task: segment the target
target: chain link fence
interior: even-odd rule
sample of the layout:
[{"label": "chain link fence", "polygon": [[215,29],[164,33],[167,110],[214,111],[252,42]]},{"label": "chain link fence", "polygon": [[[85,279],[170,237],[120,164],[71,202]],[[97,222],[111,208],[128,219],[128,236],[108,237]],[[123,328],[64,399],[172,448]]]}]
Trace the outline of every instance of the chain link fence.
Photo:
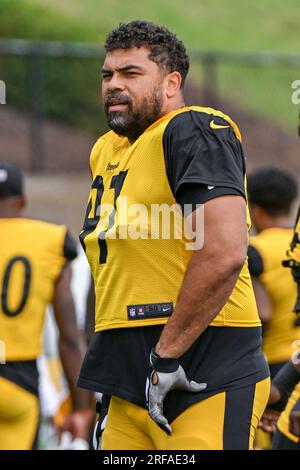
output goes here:
[{"label": "chain link fence", "polygon": [[[97,45],[84,43],[37,42],[21,40],[0,40],[0,89],[1,103],[6,102],[5,106],[0,106],[0,158],[14,158],[24,169],[34,172],[66,170],[83,170],[88,168],[88,156],[95,138],[107,129],[100,103],[100,70],[104,55],[103,49]],[[262,152],[266,161],[275,162],[283,152],[289,153],[291,160],[296,162],[296,143],[292,136],[297,126],[297,89],[291,87],[300,76],[300,54],[281,54],[269,52],[251,53],[191,51],[192,66],[187,91],[187,102],[219,108],[236,120],[247,137],[246,142],[254,167],[257,163],[258,151]]]}]

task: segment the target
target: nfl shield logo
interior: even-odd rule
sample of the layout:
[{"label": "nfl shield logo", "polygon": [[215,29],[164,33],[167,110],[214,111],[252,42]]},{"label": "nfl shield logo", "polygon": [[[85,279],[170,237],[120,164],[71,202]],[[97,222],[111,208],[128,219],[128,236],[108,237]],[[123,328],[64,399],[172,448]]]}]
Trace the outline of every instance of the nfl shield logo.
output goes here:
[{"label": "nfl shield logo", "polygon": [[131,308],[130,307],[129,312],[130,317],[135,317],[136,313],[135,308]]}]

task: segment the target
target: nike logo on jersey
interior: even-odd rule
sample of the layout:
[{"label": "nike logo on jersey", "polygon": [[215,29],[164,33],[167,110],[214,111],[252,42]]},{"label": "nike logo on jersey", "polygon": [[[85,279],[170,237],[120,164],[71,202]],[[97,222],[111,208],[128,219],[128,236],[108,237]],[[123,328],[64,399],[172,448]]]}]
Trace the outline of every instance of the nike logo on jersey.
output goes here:
[{"label": "nike logo on jersey", "polygon": [[213,120],[211,121],[210,122],[210,127],[213,129],[221,129],[228,128],[231,126],[227,125],[229,126],[223,125],[219,125],[214,122],[214,120]]}]

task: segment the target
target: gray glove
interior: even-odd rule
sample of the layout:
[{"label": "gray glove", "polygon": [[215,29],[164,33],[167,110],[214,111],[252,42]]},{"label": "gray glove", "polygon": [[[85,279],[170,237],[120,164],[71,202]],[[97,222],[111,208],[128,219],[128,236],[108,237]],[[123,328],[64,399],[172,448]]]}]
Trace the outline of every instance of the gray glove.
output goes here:
[{"label": "gray glove", "polygon": [[146,398],[148,410],[150,416],[169,436],[172,432],[172,429],[167,420],[163,414],[163,403],[167,393],[172,390],[182,390],[192,392],[200,392],[207,388],[207,383],[199,383],[192,381],[188,381],[184,370],[177,359],[169,359],[161,358],[153,349],[150,354],[150,364],[152,371],[147,380],[146,389]]},{"label": "gray glove", "polygon": [[111,396],[103,394],[97,393],[96,396],[96,411],[98,414],[98,419],[95,425],[93,436],[93,444],[94,450],[100,450],[101,441],[101,437],[104,430],[107,418],[111,397]]}]

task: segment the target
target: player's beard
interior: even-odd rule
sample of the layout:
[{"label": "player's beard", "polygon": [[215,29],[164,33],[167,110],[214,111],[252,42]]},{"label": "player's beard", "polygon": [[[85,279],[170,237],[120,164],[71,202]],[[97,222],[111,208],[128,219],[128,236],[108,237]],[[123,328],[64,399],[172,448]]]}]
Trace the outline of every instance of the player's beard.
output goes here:
[{"label": "player's beard", "polygon": [[[121,93],[112,93],[106,96],[104,102],[104,108],[108,125],[111,129],[119,135],[127,137],[130,141],[134,141],[154,122],[161,117],[161,113],[163,102],[162,92],[161,87],[156,87],[150,95],[143,98],[141,104],[138,108],[134,108],[132,100],[129,96]],[[115,99],[122,101],[122,103],[127,104],[127,109],[124,111],[109,112],[109,101]]]}]

